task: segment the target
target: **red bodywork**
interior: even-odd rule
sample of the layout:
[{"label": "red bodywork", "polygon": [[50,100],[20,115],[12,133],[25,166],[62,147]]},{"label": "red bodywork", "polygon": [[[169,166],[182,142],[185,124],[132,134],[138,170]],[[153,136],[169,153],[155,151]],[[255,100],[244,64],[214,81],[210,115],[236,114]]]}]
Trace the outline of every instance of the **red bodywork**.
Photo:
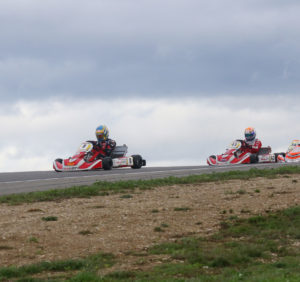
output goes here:
[{"label": "red bodywork", "polygon": [[92,161],[93,162],[87,162],[84,160],[85,154],[84,152],[80,152],[71,157],[72,158],[62,160],[57,158],[54,162],[53,167],[56,171],[79,170],[99,169],[103,168],[102,167],[102,161],[101,159]]},{"label": "red bodywork", "polygon": [[258,163],[256,162],[265,163],[270,163],[275,162],[275,155],[271,153],[271,147],[260,148],[260,151],[256,154],[252,154],[247,148],[243,147],[243,141],[239,140],[234,140],[227,149],[225,153],[218,155],[211,155],[207,160],[208,165],[213,165],[211,166],[220,165],[241,164]]},{"label": "red bodywork", "polygon": [[284,153],[278,156],[278,160],[279,162],[294,163],[299,163],[300,161],[300,146],[298,145],[296,146],[295,146],[284,154]]},{"label": "red bodywork", "polygon": [[79,148],[75,155],[67,159],[56,159],[53,164],[54,170],[58,172],[65,171],[95,170],[98,169],[107,169],[125,167],[140,168],[146,165],[146,161],[139,155],[126,156],[127,150],[127,145],[120,146],[116,146],[111,155],[102,159],[96,156],[103,154],[104,153],[98,150],[95,150],[94,146],[91,142],[87,141],[82,143]]}]

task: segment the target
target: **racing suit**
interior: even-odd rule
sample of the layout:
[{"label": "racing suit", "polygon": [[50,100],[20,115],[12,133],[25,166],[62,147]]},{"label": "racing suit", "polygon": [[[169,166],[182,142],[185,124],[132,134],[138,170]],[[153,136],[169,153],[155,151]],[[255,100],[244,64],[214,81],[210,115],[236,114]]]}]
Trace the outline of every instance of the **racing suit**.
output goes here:
[{"label": "racing suit", "polygon": [[97,141],[87,141],[93,144],[93,153],[87,156],[86,156],[85,160],[90,162],[95,160],[104,158],[105,157],[109,157],[116,146],[116,142],[115,141],[111,139],[107,139],[107,140],[99,142]]},{"label": "racing suit", "polygon": [[258,139],[253,139],[255,140],[251,141],[244,140],[242,147],[243,152],[250,152],[252,154],[257,154],[262,146],[262,142]]}]

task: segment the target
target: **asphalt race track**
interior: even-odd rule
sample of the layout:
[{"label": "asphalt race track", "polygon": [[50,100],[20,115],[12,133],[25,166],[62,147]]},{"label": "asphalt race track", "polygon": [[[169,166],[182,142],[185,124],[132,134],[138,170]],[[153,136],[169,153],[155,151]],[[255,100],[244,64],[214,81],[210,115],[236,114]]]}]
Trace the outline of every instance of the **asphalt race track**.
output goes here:
[{"label": "asphalt race track", "polygon": [[42,191],[54,189],[60,189],[73,186],[77,186],[91,184],[97,181],[107,181],[130,180],[162,178],[170,176],[180,177],[190,175],[197,175],[206,173],[221,172],[233,170],[248,170],[255,167],[259,169],[268,168],[274,168],[287,165],[276,163],[274,164],[260,164],[225,166],[214,167],[206,166],[159,167],[144,167],[140,169],[133,169],[129,168],[115,169],[108,171],[101,170],[95,171],[65,172],[46,171],[22,172],[0,173],[0,195],[37,191]]}]

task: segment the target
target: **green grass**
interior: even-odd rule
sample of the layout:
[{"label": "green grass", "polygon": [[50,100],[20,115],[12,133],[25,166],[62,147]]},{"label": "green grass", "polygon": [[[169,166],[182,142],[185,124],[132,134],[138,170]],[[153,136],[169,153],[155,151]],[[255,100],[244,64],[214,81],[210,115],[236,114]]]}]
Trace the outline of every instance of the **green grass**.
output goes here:
[{"label": "green grass", "polygon": [[32,236],[33,237],[31,237],[27,240],[32,243],[38,243],[38,239],[37,238]]},{"label": "green grass", "polygon": [[87,230],[83,230],[78,233],[81,235],[89,235],[93,234],[91,231]]},{"label": "green grass", "polygon": [[176,207],[175,206],[174,211],[188,211],[191,209],[187,207]]},{"label": "green grass", "polygon": [[111,182],[100,181],[88,186],[78,186],[62,189],[57,189],[46,191],[40,191],[0,196],[0,203],[16,204],[37,202],[44,201],[52,201],[77,197],[78,198],[97,196],[105,196],[114,193],[124,193],[124,191],[134,192],[137,189],[144,190],[151,189],[162,186],[170,186],[176,184],[193,184],[209,182],[232,180],[233,179],[248,180],[257,177],[275,178],[276,176],[283,175],[287,178],[289,174],[300,174],[300,166],[285,166],[275,169],[258,169],[254,168],[247,171],[232,171],[220,173],[216,173],[197,175],[193,175],[185,177],[170,177],[158,179],[146,180],[135,180]]},{"label": "green grass", "polygon": [[[114,282],[119,280],[127,281],[220,281],[299,281],[300,277],[300,207],[296,207],[271,214],[267,216],[254,216],[247,219],[237,219],[234,221],[228,221],[222,225],[221,231],[210,237],[204,238],[194,238],[196,237],[183,238],[174,242],[168,242],[154,246],[149,251],[150,254],[157,255],[166,255],[170,256],[169,262],[163,263],[147,271],[141,271],[131,272],[127,279],[125,271],[123,279],[119,278],[112,273],[108,276],[102,277],[102,281],[110,281],[109,278],[114,277]],[[120,278],[122,273],[117,272]]]},{"label": "green grass", "polygon": [[247,193],[244,189],[239,189],[237,192],[237,194],[243,195]]},{"label": "green grass", "polygon": [[0,268],[0,281],[15,281],[12,279],[21,278],[19,281],[48,281],[47,279],[43,280],[33,280],[32,276],[38,274],[45,272],[50,272],[54,273],[61,272],[68,272],[81,271],[83,273],[90,273],[92,276],[94,272],[100,269],[110,267],[114,264],[115,259],[113,255],[100,253],[95,255],[90,256],[84,259],[68,260],[49,262],[42,262],[26,266],[18,267],[13,266],[9,267],[4,267]]},{"label": "green grass", "polygon": [[3,250],[12,250],[13,248],[13,247],[5,245],[0,245],[0,251]]},{"label": "green grass", "polygon": [[[147,255],[167,255],[169,260],[162,260],[160,264],[145,271],[116,271],[100,277],[99,270],[105,268],[109,268],[114,264],[116,259],[113,255],[101,253],[80,259],[73,259],[61,261],[45,262],[19,267],[0,267],[0,281],[188,281],[300,281],[300,207],[297,206],[280,212],[270,213],[266,216],[258,215],[245,219],[240,219],[235,216],[231,216],[220,224],[220,231],[212,236],[204,238],[191,237],[178,239],[174,241],[156,245],[149,249]],[[246,180],[251,178],[260,177],[274,178],[280,175],[288,178],[290,174],[300,174],[300,167],[289,166],[276,169],[241,171],[196,175],[180,178],[173,177],[141,181],[98,182],[90,186],[73,187],[66,189],[1,196],[0,203],[17,204],[41,201],[57,200],[75,197],[88,197],[100,195],[104,196],[113,193],[133,192],[137,189],[145,190],[157,187],[178,184],[193,184],[234,179]],[[0,250],[10,250],[11,246],[1,245]],[[43,220],[57,220],[57,217],[44,217]],[[28,240],[34,243],[39,242],[37,238],[32,237]],[[161,224],[160,231],[169,226]],[[87,231],[83,230],[81,235],[89,235]],[[52,278],[48,278],[48,273],[52,274]],[[296,185],[297,181],[291,180]],[[228,211],[233,214],[233,209]],[[46,278],[35,278],[37,276]]]},{"label": "green grass", "polygon": [[[162,259],[158,265],[143,271],[114,271],[102,276],[98,273],[101,268],[109,268],[116,262],[114,256],[109,254],[100,254],[79,260],[72,260],[53,262],[43,262],[29,266],[0,268],[0,281],[15,281],[13,279],[22,278],[16,281],[49,281],[47,274],[61,272],[60,277],[50,281],[226,281],[300,281],[300,207],[296,206],[285,210],[272,213],[266,216],[258,215],[245,219],[229,220],[221,224],[219,232],[209,237],[187,237],[155,245],[141,255],[146,257],[142,260],[143,265],[147,264],[146,258],[153,255],[157,258],[161,255],[168,256],[167,260]],[[40,278],[44,275],[45,279],[34,280],[33,276],[38,274]]]},{"label": "green grass", "polygon": [[59,219],[55,216],[48,216],[46,217],[45,217],[40,218],[44,221],[56,221]]},{"label": "green grass", "polygon": [[[184,238],[175,242],[167,242],[163,244],[157,245],[150,249],[150,253],[155,255],[164,254],[170,255],[174,263],[166,263],[147,272],[136,273],[136,278],[143,279],[150,277],[154,280],[160,278],[172,281],[177,281],[175,278],[181,277],[186,279],[191,278],[199,279],[201,281],[299,281],[300,277],[300,207],[298,206],[283,211],[274,213],[267,216],[254,216],[247,219],[237,219],[234,221],[228,221],[220,226],[223,228],[216,234],[207,238]],[[179,264],[175,262],[179,260],[183,262]]]},{"label": "green grass", "polygon": [[121,195],[120,198],[125,199],[133,198],[133,196],[129,194],[124,194],[126,195]]},{"label": "green grass", "polygon": [[165,232],[163,228],[159,227],[155,227],[154,230],[156,232]]}]

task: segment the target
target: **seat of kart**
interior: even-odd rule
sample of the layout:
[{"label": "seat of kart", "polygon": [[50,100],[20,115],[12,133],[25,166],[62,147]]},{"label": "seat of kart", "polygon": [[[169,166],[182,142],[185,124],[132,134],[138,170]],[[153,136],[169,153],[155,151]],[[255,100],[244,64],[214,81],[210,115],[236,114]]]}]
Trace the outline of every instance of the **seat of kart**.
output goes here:
[{"label": "seat of kart", "polygon": [[128,148],[125,144],[121,146],[116,146],[114,150],[112,151],[111,158],[118,158],[123,157],[127,154],[127,150]]},{"label": "seat of kart", "polygon": [[258,155],[263,155],[272,153],[271,152],[271,148],[269,147],[261,147],[258,153]]}]

